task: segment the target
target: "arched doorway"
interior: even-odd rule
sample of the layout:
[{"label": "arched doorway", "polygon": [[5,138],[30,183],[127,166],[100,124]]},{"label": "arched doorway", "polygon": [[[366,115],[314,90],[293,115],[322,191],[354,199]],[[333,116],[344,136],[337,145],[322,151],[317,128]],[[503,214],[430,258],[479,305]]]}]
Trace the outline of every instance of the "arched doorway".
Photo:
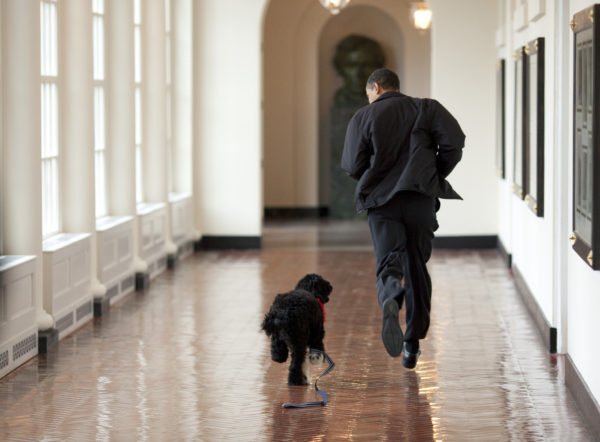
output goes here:
[{"label": "arched doorway", "polygon": [[428,96],[430,80],[430,34],[417,31],[410,22],[410,1],[380,0],[375,5],[367,0],[356,0],[337,16],[332,16],[315,0],[271,0],[265,10],[263,29],[263,200],[265,209],[281,209],[299,213],[318,213],[330,203],[326,184],[330,162],[326,157],[329,133],[324,125],[328,124],[331,99],[340,82],[328,59],[339,38],[352,33],[361,33],[380,41],[390,62],[388,66],[398,71],[406,93],[417,96]]},{"label": "arched doorway", "polygon": [[357,108],[367,104],[362,87],[359,92],[362,103],[358,102],[343,109],[336,105],[334,98],[338,90],[344,88],[343,80],[334,65],[334,61],[340,42],[352,35],[367,38],[380,46],[385,58],[384,66],[397,71],[402,82],[404,78],[404,38],[398,25],[390,15],[375,7],[364,5],[358,5],[347,9],[344,14],[334,16],[324,25],[319,41],[319,200],[328,207],[330,216],[336,218],[351,219],[357,216],[353,206],[353,195],[354,183],[339,167],[343,142],[347,121]]}]

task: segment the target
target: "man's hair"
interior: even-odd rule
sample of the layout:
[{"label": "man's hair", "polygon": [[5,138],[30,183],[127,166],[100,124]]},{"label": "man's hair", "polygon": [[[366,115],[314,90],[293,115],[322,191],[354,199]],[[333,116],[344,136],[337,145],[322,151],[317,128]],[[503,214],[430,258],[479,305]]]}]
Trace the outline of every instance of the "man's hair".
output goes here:
[{"label": "man's hair", "polygon": [[380,85],[384,90],[399,90],[399,79],[395,72],[385,68],[380,68],[371,73],[367,81],[367,87],[371,88],[375,82]]}]

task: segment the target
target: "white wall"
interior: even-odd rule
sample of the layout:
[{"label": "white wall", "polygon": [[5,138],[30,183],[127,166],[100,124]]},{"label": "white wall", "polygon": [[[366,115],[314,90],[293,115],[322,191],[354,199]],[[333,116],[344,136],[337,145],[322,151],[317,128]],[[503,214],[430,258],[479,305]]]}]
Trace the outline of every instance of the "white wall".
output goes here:
[{"label": "white wall", "polygon": [[172,70],[172,140],[173,162],[171,171],[172,191],[177,192],[192,192],[192,166],[191,162],[193,147],[193,65],[192,61],[193,53],[193,5],[192,0],[172,0],[171,4],[172,40],[171,48]]},{"label": "white wall", "polygon": [[[505,62],[505,93],[504,97],[505,105],[505,175],[504,180],[498,177],[497,181],[498,203],[498,236],[508,253],[512,253],[511,219],[512,213],[512,194],[510,184],[513,178],[512,174],[514,133],[514,62],[512,58],[513,49],[512,16],[512,9],[511,2],[504,0],[497,0],[499,4],[499,14],[496,31],[497,55],[496,63],[503,58]],[[494,106],[498,105],[494,99]]]},{"label": "white wall", "polygon": [[[0,60],[3,60],[2,55],[2,47],[4,39],[2,33],[2,2],[0,2]],[[0,173],[4,176],[2,168],[4,164],[4,153],[3,155],[4,145],[3,138],[4,137],[0,136]],[[4,210],[4,186],[5,188],[3,177],[0,181],[0,210]],[[0,255],[4,254],[3,238],[4,234],[4,229],[0,227]],[[3,113],[3,96],[2,87],[0,87],[0,115],[4,114]],[[0,120],[0,134],[4,133],[3,132],[3,122],[1,117]],[[4,84],[3,83],[2,74],[2,69],[0,69],[0,85]],[[2,215],[0,213],[0,219],[2,219]]]},{"label": "white wall", "polygon": [[[592,270],[571,248],[567,238],[573,227],[572,213],[573,151],[572,140],[573,122],[572,100],[573,66],[573,36],[567,24],[574,13],[591,5],[587,0],[573,0],[567,3],[545,0],[545,15],[535,20],[528,20],[525,28],[519,31],[515,23],[515,8],[522,4],[526,6],[524,13],[528,15],[539,2],[535,1],[526,2],[501,0],[507,20],[498,24],[504,31],[503,45],[498,39],[497,58],[505,58],[507,65],[506,100],[506,160],[507,180],[496,179],[498,202],[499,237],[513,257],[513,263],[519,270],[550,325],[558,329],[558,352],[569,354],[596,400],[600,400],[600,375],[597,370],[600,360],[596,339],[600,331],[596,315],[600,308],[600,272]],[[515,50],[537,37],[544,37],[546,47],[545,80],[545,206],[543,218],[535,217],[526,204],[512,193],[514,134],[514,62],[511,57]]]},{"label": "white wall", "polygon": [[262,16],[265,0],[238,0],[228,1],[198,0],[195,4],[195,52],[197,67],[194,80],[196,88],[195,147],[199,154],[194,165],[198,175],[194,192],[198,193],[197,210],[204,235],[258,236],[261,232],[262,213],[261,126],[261,44]]},{"label": "white wall", "polygon": [[[553,188],[554,178],[555,122],[555,80],[554,63],[555,57],[554,12],[554,1],[547,0],[544,15],[534,20],[526,19],[527,26],[521,30],[517,30],[520,12],[508,5],[504,27],[506,38],[503,46],[497,50],[497,59],[504,58],[506,62],[507,75],[506,90],[506,106],[507,130],[505,135],[506,143],[506,180],[496,179],[499,190],[500,211],[499,216],[501,228],[500,238],[513,257],[513,264],[517,267],[537,301],[545,317],[552,326],[556,325],[554,305],[554,279],[547,276],[553,273],[554,204],[556,195]],[[545,38],[545,108],[544,112],[545,124],[544,137],[545,141],[544,170],[544,217],[538,217],[529,209],[526,203],[510,190],[514,179],[513,167],[514,153],[515,62],[512,57],[516,50],[541,36]]]},{"label": "white wall", "polygon": [[[274,0],[269,2],[264,19],[262,66],[263,72],[263,86],[264,120],[262,124],[264,145],[264,201],[266,206],[274,207],[299,206],[303,203],[297,198],[295,189],[296,183],[294,127],[294,85],[297,80],[297,75],[293,61],[295,33],[298,22],[310,5],[307,1],[286,2]],[[317,205],[314,197],[310,203]],[[308,89],[307,94],[314,92]]]},{"label": "white wall", "polygon": [[[568,320],[567,349],[574,363],[585,380],[596,401],[600,402],[600,373],[598,369],[600,362],[600,356],[597,339],[600,334],[600,323],[597,318],[600,311],[600,271],[593,271],[569,246],[566,250],[568,257]],[[569,137],[568,193],[569,205],[568,213],[572,214],[572,187],[573,177],[572,154],[573,150],[572,137]],[[571,15],[592,5],[587,0],[571,0],[570,5],[570,11]],[[573,49],[572,32],[569,47],[571,52],[567,58],[570,62],[569,69],[569,85],[573,83],[572,69]],[[573,112],[570,107],[569,116],[569,133],[572,133]],[[569,103],[572,103],[572,87],[569,87]],[[569,216],[569,229],[573,229],[572,217]],[[600,74],[596,72],[596,77]]]},{"label": "white wall", "polygon": [[466,144],[461,162],[448,178],[455,190],[463,197],[464,201],[444,200],[438,218],[440,227],[436,235],[479,235],[498,234],[497,195],[493,190],[495,186],[494,164],[495,128],[494,110],[495,94],[495,68],[496,57],[493,31],[497,22],[497,9],[480,0],[431,0],[429,4],[433,13],[431,32],[432,69],[431,96],[439,101],[457,118],[466,136]]}]

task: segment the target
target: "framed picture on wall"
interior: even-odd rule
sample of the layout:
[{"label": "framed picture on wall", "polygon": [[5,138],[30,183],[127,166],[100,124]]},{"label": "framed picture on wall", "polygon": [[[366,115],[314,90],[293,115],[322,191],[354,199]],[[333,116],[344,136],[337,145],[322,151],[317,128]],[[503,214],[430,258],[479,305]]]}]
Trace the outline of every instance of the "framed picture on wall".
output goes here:
[{"label": "framed picture on wall", "polygon": [[545,74],[544,65],[544,38],[539,38],[529,43],[525,48],[527,71],[527,79],[526,90],[528,111],[527,138],[527,143],[525,147],[525,200],[529,207],[537,216],[542,217],[544,212],[544,100]]},{"label": "framed picture on wall", "polygon": [[573,96],[574,100],[573,149],[573,232],[570,238],[574,251],[590,266],[596,270],[600,270],[600,154],[597,147],[600,143],[599,120],[595,113],[600,105],[600,53],[599,38],[600,28],[594,18],[600,18],[600,5],[595,5],[575,14],[571,22],[571,27],[574,33],[574,83]]},{"label": "framed picture on wall", "polygon": [[526,78],[527,74],[527,69],[525,49],[523,46],[517,50],[513,56],[515,69],[515,91],[514,102],[515,106],[514,113],[515,118],[514,125],[514,141],[513,164],[513,181],[512,188],[514,193],[522,199],[525,197],[525,172],[526,168],[525,161],[525,148],[527,141],[527,98],[525,85],[527,84]]},{"label": "framed picture on wall", "polygon": [[505,60],[503,59],[498,61],[496,69],[496,158],[495,165],[498,176],[504,179],[506,174],[505,173],[505,81],[506,77],[505,72]]}]

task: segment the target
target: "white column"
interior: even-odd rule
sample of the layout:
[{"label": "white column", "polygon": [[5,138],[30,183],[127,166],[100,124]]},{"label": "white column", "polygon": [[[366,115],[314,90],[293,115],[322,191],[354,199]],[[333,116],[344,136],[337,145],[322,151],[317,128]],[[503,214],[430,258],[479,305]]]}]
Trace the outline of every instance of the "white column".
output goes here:
[{"label": "white column", "polygon": [[131,216],[135,214],[136,201],[135,190],[135,138],[134,67],[133,14],[133,0],[109,0],[107,9],[109,14],[107,22],[108,49],[107,72],[109,87],[107,91],[109,150],[107,154],[109,176],[107,180],[108,204],[108,211],[111,215],[120,216]]},{"label": "white column", "polygon": [[193,208],[193,228],[196,233],[196,240],[200,239],[202,235],[202,215],[201,172],[201,135],[203,131],[201,109],[202,97],[200,85],[201,74],[205,73],[200,61],[203,55],[201,38],[203,37],[198,25],[202,23],[203,15],[202,17],[203,10],[202,5],[198,1],[194,1],[192,7],[192,15],[193,19],[192,32],[192,78],[193,88],[192,95],[193,99],[192,108],[192,174],[191,178],[192,182]]},{"label": "white column", "polygon": [[35,299],[38,328],[42,330],[51,328],[54,324],[53,318],[43,309],[42,268],[42,226],[41,159],[40,36],[40,5],[38,0],[2,0],[2,41],[9,43],[4,45],[2,53],[3,87],[3,135],[4,155],[3,168],[5,205],[1,220],[4,233],[4,253],[14,255],[36,255]]},{"label": "white column", "polygon": [[142,117],[143,121],[142,126],[143,153],[142,158],[144,195],[147,202],[160,202],[166,204],[166,224],[165,229],[167,253],[175,253],[177,249],[171,239],[171,218],[168,206],[168,187],[167,183],[168,163],[166,144],[166,53],[165,22],[165,7],[164,0],[146,0],[142,7],[142,96],[143,110]]},{"label": "white column", "polygon": [[193,133],[192,120],[193,111],[192,62],[193,53],[192,48],[192,0],[172,0],[172,67],[172,96],[173,134],[172,138],[173,148],[173,183],[175,192],[190,192],[192,188],[192,137]]},{"label": "white column", "polygon": [[[134,65],[133,8],[133,0],[107,0],[108,17],[107,24],[108,47],[107,74],[108,85],[107,94],[108,147],[107,154],[107,175],[108,213],[114,216],[136,216],[135,112]],[[138,229],[134,227],[133,231],[135,260],[134,267],[135,272],[145,272],[147,266],[139,256],[139,239]]]},{"label": "white column", "polygon": [[570,213],[569,208],[569,139],[571,135],[569,129],[569,113],[570,107],[569,92],[570,52],[570,30],[568,24],[570,20],[568,2],[557,1],[555,5],[555,27],[554,70],[556,74],[554,111],[555,109],[553,164],[554,168],[553,173],[552,191],[554,196],[554,200],[552,217],[554,221],[553,226],[553,312],[552,323],[556,325],[558,334],[557,341],[557,352],[563,354],[568,353],[568,258],[568,250],[570,246],[568,242]]},{"label": "white column", "polygon": [[193,166],[198,167],[194,191],[198,190],[202,194],[195,198],[196,212],[201,218],[203,234],[218,236],[241,236],[260,237],[262,228],[262,108],[262,67],[261,48],[262,22],[265,0],[238,0],[231,2],[208,0],[196,0],[193,6],[199,8],[194,11],[194,54],[196,66],[194,73],[194,116],[196,157]]},{"label": "white column", "polygon": [[61,25],[62,46],[61,75],[62,79],[60,91],[61,95],[62,125],[61,140],[62,170],[63,230],[72,233],[91,232],[91,254],[90,258],[92,289],[94,297],[102,297],[107,289],[99,283],[97,275],[97,247],[95,221],[95,173],[93,128],[94,122],[93,94],[92,23],[92,10],[90,1],[72,0],[61,0]]}]

